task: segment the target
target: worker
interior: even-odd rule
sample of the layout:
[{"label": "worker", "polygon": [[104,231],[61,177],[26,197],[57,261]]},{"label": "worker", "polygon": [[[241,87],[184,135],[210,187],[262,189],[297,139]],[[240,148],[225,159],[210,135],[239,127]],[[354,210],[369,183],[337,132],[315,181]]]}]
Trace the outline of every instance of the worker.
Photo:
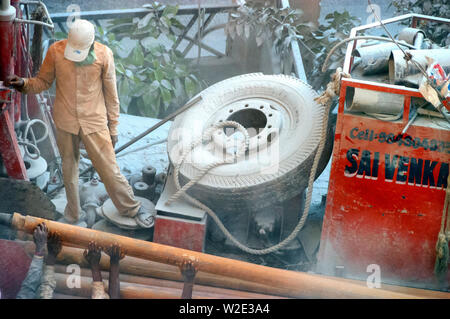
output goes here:
[{"label": "worker", "polygon": [[[49,234],[48,229],[44,223],[40,223],[35,229],[33,235],[33,239],[36,246],[34,255],[25,279],[22,283],[16,298],[19,299],[53,299],[53,293],[56,286],[56,280],[54,274],[54,266],[58,255],[62,248],[61,240],[59,235],[55,233]],[[47,246],[48,253],[44,264],[45,247]]]},{"label": "worker", "polygon": [[[109,247],[104,249],[95,242],[91,241],[88,245],[88,249],[84,251],[84,257],[90,266],[92,274],[92,282],[91,299],[120,299],[119,261],[125,257],[125,252],[119,245],[114,244]],[[197,271],[195,264],[190,260],[186,260],[179,266],[184,282],[181,299],[192,299],[192,296],[194,281]],[[100,267],[101,253],[103,249],[110,257],[110,259],[108,293],[107,293],[103,283]]]},{"label": "worker", "polygon": [[179,268],[183,278],[184,283],[182,292],[181,299],[192,299],[192,295],[194,283],[194,280],[197,273],[197,268],[193,262],[191,260],[187,259],[187,260],[183,261]]},{"label": "worker", "polygon": [[124,252],[119,245],[112,245],[103,250],[110,256],[110,269],[109,278],[108,293],[106,293],[102,278],[100,267],[100,263],[102,247],[91,241],[88,245],[88,250],[84,250],[84,257],[90,265],[93,280],[92,284],[91,299],[120,299],[120,291],[119,268],[119,261],[125,257]]},{"label": "worker", "polygon": [[11,86],[24,93],[36,94],[50,88],[56,78],[56,94],[53,111],[53,117],[57,131],[57,144],[62,160],[63,179],[66,191],[67,203],[64,213],[64,218],[68,223],[75,224],[83,220],[79,197],[78,182],[79,176],[78,167],[80,155],[80,141],[84,144],[88,155],[106,188],[108,194],[121,216],[135,219],[137,225],[144,228],[151,228],[154,222],[152,214],[144,210],[140,202],[135,199],[132,189],[117,165],[114,148],[118,140],[119,101],[117,91],[114,59],[111,49],[95,40],[95,26],[86,20],[77,19],[70,27],[67,39],[56,42],[50,46],[40,70],[37,76],[33,78],[21,78],[15,75],[8,76],[5,82],[5,86]]}]

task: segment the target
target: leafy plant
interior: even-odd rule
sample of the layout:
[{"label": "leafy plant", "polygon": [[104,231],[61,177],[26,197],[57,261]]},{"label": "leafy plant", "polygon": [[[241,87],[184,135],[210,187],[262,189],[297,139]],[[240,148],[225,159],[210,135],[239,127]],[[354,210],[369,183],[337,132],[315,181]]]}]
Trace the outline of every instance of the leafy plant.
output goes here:
[{"label": "leafy plant", "polygon": [[[176,35],[180,34],[185,27],[176,18],[179,6],[166,6],[155,2],[146,6],[150,12],[142,18],[116,19],[111,21],[107,28],[97,27],[96,39],[111,48],[114,54],[120,103],[122,112],[131,114],[152,117],[163,117],[177,107],[184,104],[186,100],[196,94],[205,85],[199,79],[187,59],[183,57],[179,51],[172,49],[177,39]],[[66,36],[57,33],[57,37]]]},{"label": "leafy plant", "polygon": [[233,39],[237,37],[247,40],[253,36],[260,47],[265,41],[272,41],[283,61],[290,53],[290,44],[293,39],[298,40],[301,46],[303,61],[309,81],[315,89],[323,89],[329,81],[330,75],[336,67],[340,65],[345,52],[343,47],[333,58],[333,62],[326,73],[321,73],[321,68],[326,57],[331,48],[338,42],[347,37],[351,30],[360,19],[350,15],[347,11],[340,13],[336,11],[325,16],[326,24],[316,27],[309,23],[301,23],[302,11],[297,9],[266,7],[252,1],[249,2],[230,13],[230,19],[226,27],[226,34]]},{"label": "leafy plant", "polygon": [[[438,17],[448,18],[450,15],[450,2],[447,0],[393,0],[391,5],[394,6],[398,14],[415,13]],[[427,22],[422,20],[419,26],[426,34],[428,38],[439,45],[444,46],[450,45],[450,25],[441,23],[439,24]]]}]

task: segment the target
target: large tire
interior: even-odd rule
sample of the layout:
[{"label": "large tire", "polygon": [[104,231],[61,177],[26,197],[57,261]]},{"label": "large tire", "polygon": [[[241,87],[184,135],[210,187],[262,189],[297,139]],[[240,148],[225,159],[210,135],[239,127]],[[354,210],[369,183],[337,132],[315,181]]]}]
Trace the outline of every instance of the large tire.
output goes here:
[{"label": "large tire", "polygon": [[[310,86],[295,78],[282,75],[265,75],[257,73],[234,77],[215,84],[200,93],[202,100],[182,115],[176,118],[169,132],[168,147],[169,157],[172,162],[179,163],[180,149],[188,149],[191,142],[200,138],[205,129],[220,121],[232,120],[238,122],[247,128],[251,127],[262,128],[250,138],[250,145],[255,145],[258,141],[270,138],[265,152],[253,149],[251,154],[234,164],[222,165],[211,170],[187,192],[213,209],[218,208],[222,211],[253,210],[289,199],[303,192],[307,185],[310,171],[321,135],[324,112],[324,107],[313,100],[318,95]],[[217,159],[216,153],[213,155],[206,145],[202,145],[193,152],[191,161],[184,162],[180,169],[182,184],[198,175],[201,168]],[[260,159],[271,159],[271,164],[266,167],[256,160],[259,155]],[[278,158],[272,158],[267,153],[274,151],[278,149]]]}]

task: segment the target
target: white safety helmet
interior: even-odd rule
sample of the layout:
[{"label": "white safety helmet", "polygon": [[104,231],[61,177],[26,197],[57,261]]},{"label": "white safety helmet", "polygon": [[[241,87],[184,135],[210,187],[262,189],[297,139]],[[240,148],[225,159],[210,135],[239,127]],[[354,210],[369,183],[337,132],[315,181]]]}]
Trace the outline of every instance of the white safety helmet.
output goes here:
[{"label": "white safety helmet", "polygon": [[68,35],[67,42],[64,55],[66,59],[76,62],[80,62],[86,59],[90,48],[95,39],[95,28],[93,24],[86,20],[80,19],[76,19],[70,27]]}]

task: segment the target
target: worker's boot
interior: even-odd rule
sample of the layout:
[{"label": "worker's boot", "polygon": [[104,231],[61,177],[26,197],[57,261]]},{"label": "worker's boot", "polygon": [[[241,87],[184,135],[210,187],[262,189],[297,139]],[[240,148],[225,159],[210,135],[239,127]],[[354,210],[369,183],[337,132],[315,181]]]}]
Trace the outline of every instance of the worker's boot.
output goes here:
[{"label": "worker's boot", "polygon": [[144,209],[143,205],[141,205],[135,217],[134,217],[136,222],[140,227],[145,228],[150,228],[154,226],[155,219],[153,215],[151,213]]}]

